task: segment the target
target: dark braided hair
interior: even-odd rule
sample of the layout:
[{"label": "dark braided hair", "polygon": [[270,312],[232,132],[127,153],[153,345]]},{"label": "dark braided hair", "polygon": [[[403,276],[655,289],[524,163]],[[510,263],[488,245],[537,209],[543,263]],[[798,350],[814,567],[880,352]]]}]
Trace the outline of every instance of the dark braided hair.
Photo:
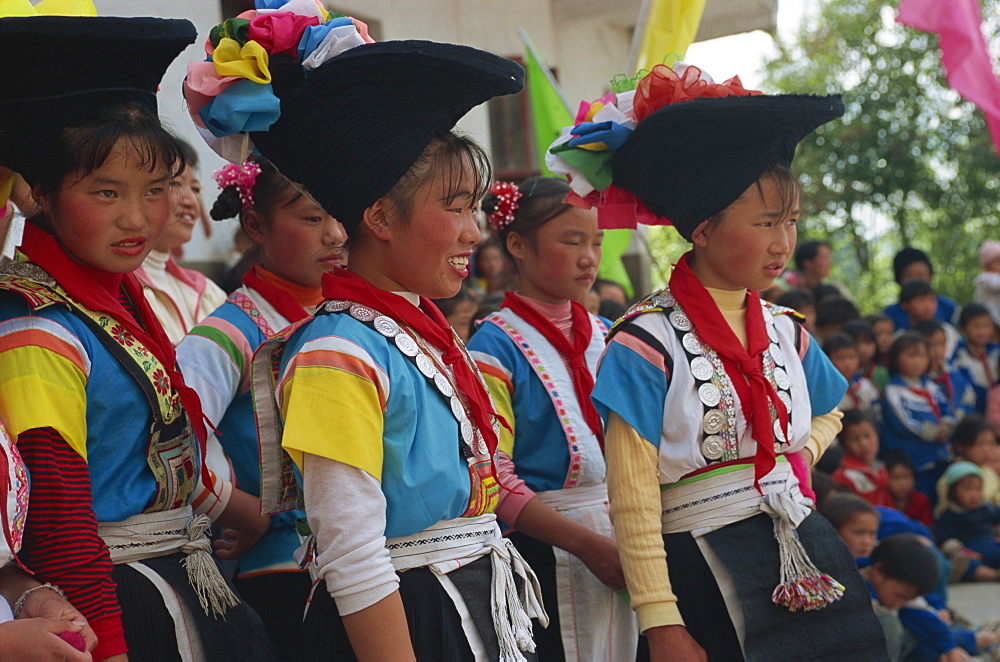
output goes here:
[{"label": "dark braided hair", "polygon": [[[518,190],[523,196],[518,200],[514,220],[498,232],[500,244],[509,255],[506,244],[507,238],[511,232],[516,232],[534,245],[535,235],[543,225],[571,207],[566,201],[567,196],[571,190],[565,179],[552,177],[535,177],[526,180],[519,185]],[[489,192],[482,201],[482,209],[488,215],[497,209],[497,197]]]},{"label": "dark braided hair", "polygon": [[[286,194],[291,184],[268,160],[262,157],[253,157],[249,160],[258,164],[262,170],[255,180],[253,192],[253,208],[265,222],[278,204]],[[214,203],[209,215],[215,220],[222,220],[241,216],[243,211],[241,199],[236,185],[230,185],[222,190]]]}]

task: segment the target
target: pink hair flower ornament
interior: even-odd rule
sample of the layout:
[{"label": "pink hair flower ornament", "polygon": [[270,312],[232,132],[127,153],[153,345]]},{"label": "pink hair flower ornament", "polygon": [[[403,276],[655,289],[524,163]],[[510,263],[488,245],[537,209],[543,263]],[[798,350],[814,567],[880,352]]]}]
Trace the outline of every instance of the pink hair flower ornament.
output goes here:
[{"label": "pink hair flower ornament", "polygon": [[254,203],[253,192],[257,177],[261,172],[260,164],[248,161],[241,165],[229,164],[214,172],[212,176],[222,190],[231,186],[235,186],[242,204],[243,212],[251,209]]},{"label": "pink hair flower ornament", "polygon": [[490,193],[494,196],[493,211],[489,213],[488,218],[490,223],[497,231],[501,231],[513,222],[518,208],[518,201],[523,195],[515,184],[511,182],[496,181],[490,189]]}]

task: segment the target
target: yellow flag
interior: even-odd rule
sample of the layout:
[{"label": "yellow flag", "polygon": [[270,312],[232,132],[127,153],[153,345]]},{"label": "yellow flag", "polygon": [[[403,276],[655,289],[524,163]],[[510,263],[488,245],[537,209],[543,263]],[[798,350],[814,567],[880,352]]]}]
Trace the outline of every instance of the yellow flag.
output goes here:
[{"label": "yellow flag", "polygon": [[97,16],[96,8],[91,0],[42,0],[35,7],[38,15],[57,16]]},{"label": "yellow flag", "polygon": [[28,0],[0,0],[0,17],[11,17],[34,16],[38,13]]},{"label": "yellow flag", "polygon": [[33,6],[29,0],[0,0],[0,17],[17,17],[43,15],[48,16],[97,16],[97,12],[92,0],[44,0]]},{"label": "yellow flag", "polygon": [[695,37],[704,11],[706,0],[647,0],[649,10],[646,16],[640,45],[638,49],[632,73],[664,63],[664,58],[672,53],[681,59]]}]

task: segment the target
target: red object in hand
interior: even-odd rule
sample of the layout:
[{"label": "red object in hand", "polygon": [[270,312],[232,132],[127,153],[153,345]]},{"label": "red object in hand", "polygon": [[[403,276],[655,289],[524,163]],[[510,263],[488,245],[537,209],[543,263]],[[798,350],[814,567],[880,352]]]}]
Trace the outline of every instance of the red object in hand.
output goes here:
[{"label": "red object in hand", "polygon": [[58,636],[65,641],[81,652],[86,652],[86,643],[82,635],[77,632],[64,631]]}]

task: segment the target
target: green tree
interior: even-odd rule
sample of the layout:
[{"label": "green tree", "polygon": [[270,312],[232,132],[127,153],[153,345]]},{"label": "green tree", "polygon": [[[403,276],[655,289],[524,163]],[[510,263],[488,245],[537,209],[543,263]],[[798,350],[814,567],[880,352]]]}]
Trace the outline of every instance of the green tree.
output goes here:
[{"label": "green tree", "polygon": [[[816,15],[806,18],[793,39],[778,42],[778,55],[765,65],[765,91],[777,93],[844,93],[845,119],[821,127],[801,144],[794,166],[802,180],[804,217],[800,225],[800,237],[824,237],[833,243],[836,259],[834,278],[850,286],[864,312],[874,312],[897,297],[898,290],[892,281],[891,256],[907,244],[926,250],[935,266],[935,289],[963,303],[972,300],[973,280],[978,270],[976,252],[984,238],[1000,238],[1000,159],[993,149],[981,112],[948,87],[940,62],[936,36],[919,32],[895,23],[896,0],[824,0]],[[1000,53],[1000,8],[994,0],[983,3],[984,33],[991,36],[994,55]]]}]

